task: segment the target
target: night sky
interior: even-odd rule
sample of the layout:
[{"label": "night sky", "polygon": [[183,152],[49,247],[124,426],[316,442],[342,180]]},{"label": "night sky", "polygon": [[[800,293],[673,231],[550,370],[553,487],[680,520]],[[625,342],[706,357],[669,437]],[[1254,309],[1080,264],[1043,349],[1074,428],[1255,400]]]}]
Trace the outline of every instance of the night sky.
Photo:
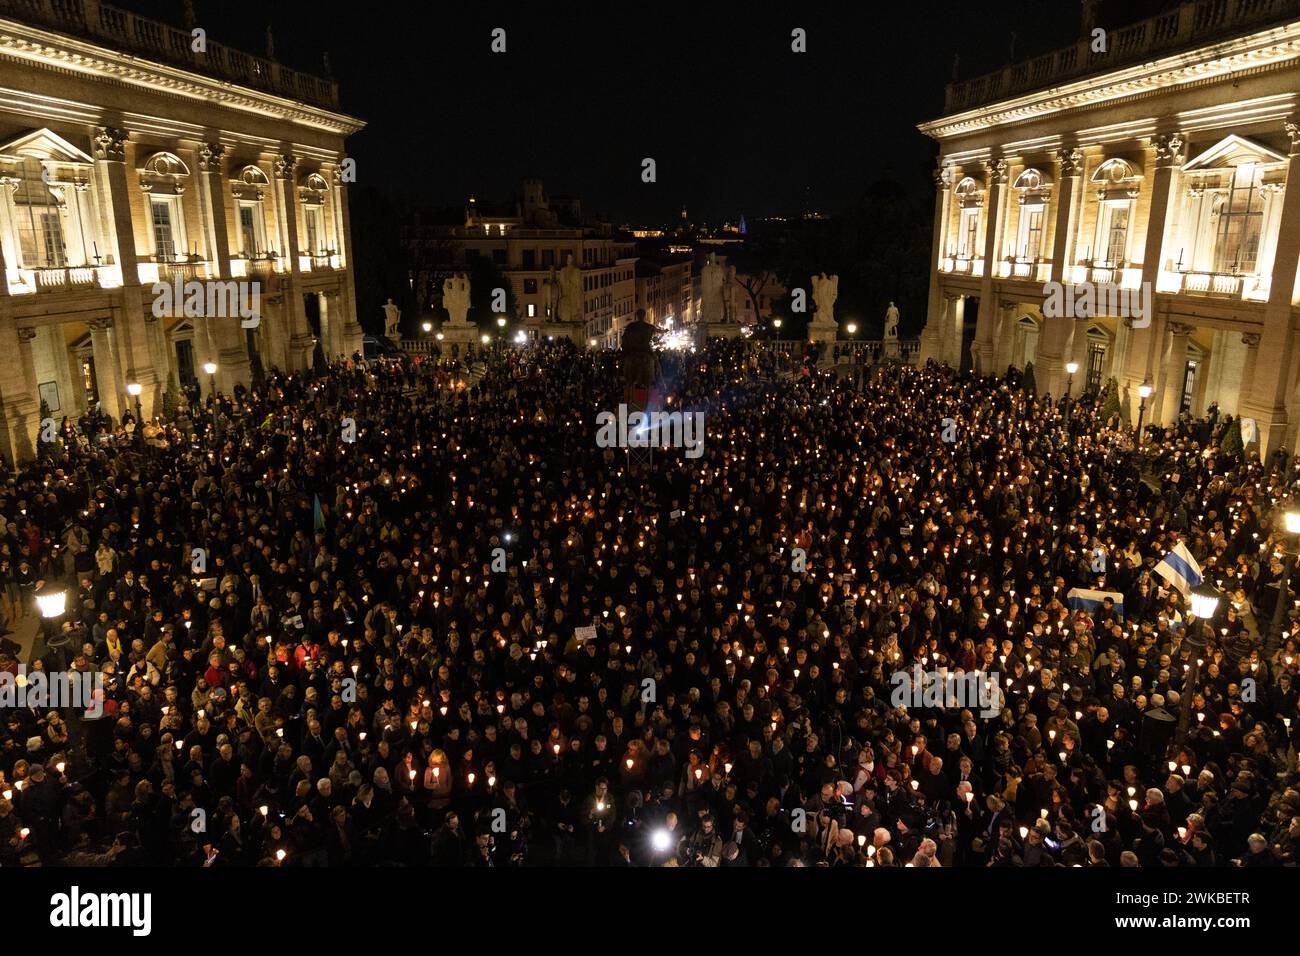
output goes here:
[{"label": "night sky", "polygon": [[[370,124],[348,144],[358,163],[358,181],[376,186],[396,202],[458,207],[470,192],[491,200],[511,197],[525,176],[540,176],[549,192],[581,195],[586,208],[622,223],[672,220],[684,203],[698,222],[797,212],[806,205],[831,213],[853,204],[870,183],[883,177],[897,179],[909,192],[929,196],[934,150],[914,124],[938,115],[954,52],[960,52],[963,78],[1005,64],[1014,28],[1021,57],[1073,41],[1078,29],[1078,0],[984,0],[979,4],[938,2],[640,4],[636,3],[351,3],[343,5],[278,0],[273,6],[249,0],[195,0],[199,23],[212,39],[262,54],[270,15],[278,60],[317,73],[325,50],[342,85],[343,109]],[[179,0],[118,0],[118,4],[180,24]],[[639,164],[647,155],[658,161],[658,183],[642,184]],[[490,53],[490,31],[499,25],[507,30],[507,53]],[[808,53],[790,53],[792,28],[807,30]]]}]

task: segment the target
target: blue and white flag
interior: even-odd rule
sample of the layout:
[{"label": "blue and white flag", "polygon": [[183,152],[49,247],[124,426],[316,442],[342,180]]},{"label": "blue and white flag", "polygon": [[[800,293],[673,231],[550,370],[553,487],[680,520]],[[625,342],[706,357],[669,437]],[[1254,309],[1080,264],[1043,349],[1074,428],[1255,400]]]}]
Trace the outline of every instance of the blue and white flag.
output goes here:
[{"label": "blue and white flag", "polygon": [[1187,596],[1195,585],[1199,585],[1203,579],[1200,567],[1185,545],[1180,540],[1173,548],[1155,567],[1155,572]]},{"label": "blue and white flag", "polygon": [[1066,594],[1068,606],[1075,611],[1081,610],[1091,615],[1102,609],[1103,601],[1108,597],[1113,600],[1115,609],[1120,618],[1124,618],[1124,597],[1123,593],[1080,588],[1073,588]]}]

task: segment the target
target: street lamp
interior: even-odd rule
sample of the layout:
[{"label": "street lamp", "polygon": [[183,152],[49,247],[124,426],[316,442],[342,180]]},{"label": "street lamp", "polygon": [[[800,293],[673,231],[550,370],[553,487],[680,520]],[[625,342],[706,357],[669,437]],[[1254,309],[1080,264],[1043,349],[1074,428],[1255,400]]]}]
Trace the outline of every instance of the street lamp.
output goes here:
[{"label": "street lamp", "polygon": [[780,339],[780,330],[782,326],[783,320],[779,317],[773,318],[773,326],[777,332],[777,338]]},{"label": "street lamp", "polygon": [[856,323],[852,322],[849,322],[846,327],[846,331],[849,336],[852,336],[856,334],[857,328]]},{"label": "street lamp", "polygon": [[1300,504],[1291,500],[1284,506],[1282,523],[1286,533],[1292,540],[1284,540],[1284,553],[1283,572],[1280,580],[1276,604],[1268,637],[1269,646],[1276,646],[1280,644],[1286,612],[1289,604],[1289,581],[1294,568],[1296,554],[1295,541],[1300,535]]},{"label": "street lamp", "polygon": [[1208,644],[1201,630],[1209,628],[1210,622],[1217,610],[1221,596],[1217,590],[1208,584],[1202,583],[1192,588],[1190,594],[1190,609],[1187,632],[1181,644],[1191,651],[1186,673],[1180,704],[1180,712],[1176,739],[1179,746],[1185,742],[1190,717],[1192,695],[1198,683],[1202,657]]},{"label": "street lamp", "polygon": [[135,410],[135,433],[137,444],[143,445],[143,432],[142,409],[140,397],[142,393],[142,387],[140,383],[136,382],[132,382],[127,385],[127,392],[134,398]]},{"label": "street lamp", "polygon": [[444,335],[441,331],[435,334],[435,339],[440,342],[444,340]]},{"label": "street lamp", "polygon": [[1153,387],[1149,381],[1144,381],[1138,388],[1138,393],[1140,398],[1139,413],[1139,418],[1137,428],[1137,444],[1141,445],[1143,434],[1143,423],[1146,401],[1153,394]]},{"label": "street lamp", "polygon": [[64,645],[57,640],[59,627],[58,620],[64,615],[66,608],[67,593],[64,588],[48,581],[44,581],[35,593],[36,604],[42,620],[42,632],[47,648],[54,650]]},{"label": "street lamp", "polygon": [[39,612],[42,618],[50,620],[60,617],[65,613],[67,594],[65,589],[50,582],[44,582],[41,587],[34,593]]},{"label": "street lamp", "polygon": [[1067,363],[1065,367],[1068,375],[1067,384],[1067,396],[1072,395],[1072,383],[1074,375],[1079,371],[1079,364],[1072,361]]},{"label": "street lamp", "polygon": [[432,323],[429,321],[424,321],[421,326],[423,331],[427,334],[432,330]]},{"label": "street lamp", "polygon": [[214,397],[216,393],[214,376],[218,368],[216,363],[210,361],[203,364],[203,368],[205,372],[209,377],[210,395]]}]

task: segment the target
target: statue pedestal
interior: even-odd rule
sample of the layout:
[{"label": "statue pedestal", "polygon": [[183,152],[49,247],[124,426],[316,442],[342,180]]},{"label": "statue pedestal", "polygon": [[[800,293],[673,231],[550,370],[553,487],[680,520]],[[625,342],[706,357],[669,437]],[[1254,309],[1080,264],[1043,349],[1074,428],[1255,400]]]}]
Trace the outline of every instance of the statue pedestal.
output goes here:
[{"label": "statue pedestal", "polygon": [[808,325],[808,336],[811,341],[817,343],[835,343],[838,332],[838,324],[833,321],[820,321],[815,319]]},{"label": "statue pedestal", "polygon": [[711,338],[734,339],[739,337],[741,333],[739,325],[735,323],[718,321],[719,322],[704,322],[706,338]]},{"label": "statue pedestal", "polygon": [[897,358],[901,356],[901,349],[897,338],[888,338],[883,341],[882,358]]},{"label": "statue pedestal", "polygon": [[439,330],[443,336],[442,344],[444,353],[448,351],[452,345],[460,346],[462,351],[467,346],[472,345],[476,347],[480,346],[480,333],[476,325],[466,322],[459,322],[452,320],[442,324]]}]

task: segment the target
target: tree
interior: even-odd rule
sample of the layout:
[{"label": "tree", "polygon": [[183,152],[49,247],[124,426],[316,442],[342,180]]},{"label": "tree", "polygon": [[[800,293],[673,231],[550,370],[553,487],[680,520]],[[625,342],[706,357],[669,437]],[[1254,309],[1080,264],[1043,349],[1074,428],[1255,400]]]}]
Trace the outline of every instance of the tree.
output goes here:
[{"label": "tree", "polygon": [[1117,417],[1122,421],[1125,420],[1124,408],[1119,399],[1118,384],[1115,378],[1111,377],[1105,382],[1102,404],[1102,410],[1103,418],[1108,421]]},{"label": "tree", "polygon": [[1220,444],[1220,450],[1224,453],[1230,455],[1241,455],[1244,448],[1240,424],[1240,418],[1233,418],[1227,428]]},{"label": "tree", "polygon": [[175,418],[181,403],[181,397],[175,373],[169,371],[167,384],[163,396],[163,415],[166,420],[171,420]]}]

